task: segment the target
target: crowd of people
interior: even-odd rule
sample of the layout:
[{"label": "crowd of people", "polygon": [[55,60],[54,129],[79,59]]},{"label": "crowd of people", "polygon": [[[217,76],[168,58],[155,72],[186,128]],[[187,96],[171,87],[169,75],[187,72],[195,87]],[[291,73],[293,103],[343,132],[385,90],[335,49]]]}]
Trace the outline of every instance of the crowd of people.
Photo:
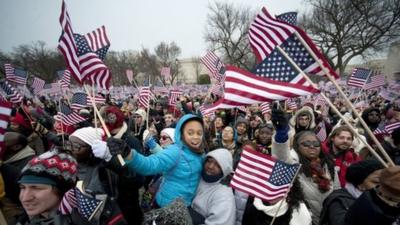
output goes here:
[{"label": "crowd of people", "polygon": [[[33,224],[145,224],[244,225],[266,224],[287,225],[382,225],[400,224],[400,127],[390,133],[376,132],[387,124],[400,121],[400,108],[376,94],[367,97],[368,107],[357,107],[368,127],[372,130],[395,165],[385,166],[370,153],[364,141],[377,149],[376,144],[361,125],[354,113],[339,98],[331,99],[344,117],[340,119],[332,109],[324,110],[310,102],[297,104],[298,109],[289,109],[281,103],[271,104],[271,110],[263,113],[258,105],[247,106],[245,111],[234,109],[219,109],[212,115],[203,116],[199,106],[212,101],[209,96],[181,96],[176,106],[168,105],[167,96],[158,96],[157,100],[152,101],[149,108],[142,108],[133,96],[120,102],[108,96],[105,104],[97,105],[106,128],[102,126],[92,107],[83,108],[77,111],[86,120],[71,126],[64,125],[56,116],[59,102],[42,96],[39,100],[25,99],[21,105],[14,105],[4,139],[4,147],[1,152],[0,189],[0,224]],[[300,163],[301,168],[285,198],[272,201],[267,201],[232,188],[230,182],[240,161],[242,150],[250,149],[268,155],[289,164]],[[148,216],[164,209],[168,210],[166,218]],[[355,129],[345,124],[343,119],[347,120]]]}]

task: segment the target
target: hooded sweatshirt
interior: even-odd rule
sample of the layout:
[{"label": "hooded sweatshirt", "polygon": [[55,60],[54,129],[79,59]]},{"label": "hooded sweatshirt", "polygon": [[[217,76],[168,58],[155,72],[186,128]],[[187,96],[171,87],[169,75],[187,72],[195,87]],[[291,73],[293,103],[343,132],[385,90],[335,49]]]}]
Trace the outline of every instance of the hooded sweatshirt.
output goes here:
[{"label": "hooded sweatshirt", "polygon": [[235,199],[231,188],[220,183],[224,178],[232,172],[232,161],[233,161],[231,153],[228,150],[220,148],[212,151],[207,154],[207,157],[211,157],[216,160],[220,167],[223,173],[223,177],[219,180],[212,183],[208,183],[201,179],[198,187],[197,192],[192,204],[192,208],[197,212],[201,214],[205,218],[204,225],[233,225],[235,221],[235,214],[236,210],[235,203]]},{"label": "hooded sweatshirt", "polygon": [[175,131],[175,143],[168,146],[162,151],[147,157],[142,155],[135,150],[133,150],[133,156],[131,160],[127,160],[126,162],[129,169],[143,175],[148,175],[163,174],[164,179],[156,195],[156,202],[161,208],[171,203],[175,198],[182,197],[188,207],[191,204],[198,186],[203,163],[203,154],[196,153],[189,149],[183,141],[181,133],[183,129],[183,127],[188,121],[195,120],[202,122],[200,118],[192,114],[186,114],[178,122]]}]

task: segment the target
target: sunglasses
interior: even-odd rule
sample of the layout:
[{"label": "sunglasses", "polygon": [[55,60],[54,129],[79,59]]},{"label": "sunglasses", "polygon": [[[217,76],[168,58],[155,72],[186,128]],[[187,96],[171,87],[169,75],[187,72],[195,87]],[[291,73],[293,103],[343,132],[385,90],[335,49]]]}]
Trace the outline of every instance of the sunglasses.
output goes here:
[{"label": "sunglasses", "polygon": [[318,141],[306,141],[299,144],[303,145],[301,146],[308,147],[320,147],[320,142]]},{"label": "sunglasses", "polygon": [[168,136],[161,136],[160,138],[164,141],[170,139]]}]

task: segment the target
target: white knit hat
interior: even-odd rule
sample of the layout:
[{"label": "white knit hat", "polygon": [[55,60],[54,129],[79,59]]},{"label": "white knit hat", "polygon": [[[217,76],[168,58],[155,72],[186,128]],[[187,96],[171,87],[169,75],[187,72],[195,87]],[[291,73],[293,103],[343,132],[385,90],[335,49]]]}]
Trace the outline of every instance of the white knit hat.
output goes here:
[{"label": "white knit hat", "polygon": [[140,108],[141,109],[139,109],[134,113],[140,115],[144,121],[146,118],[146,114],[147,114],[145,110]]},{"label": "white knit hat", "polygon": [[175,142],[175,129],[173,128],[165,128],[160,132],[163,133],[164,133],[168,135],[174,144]]},{"label": "white knit hat", "polygon": [[91,146],[94,142],[96,140],[102,140],[102,136],[104,136],[104,132],[102,129],[98,128],[88,127],[83,127],[85,128],[81,128],[73,132],[70,136],[71,137],[73,136],[78,138],[87,144]]}]

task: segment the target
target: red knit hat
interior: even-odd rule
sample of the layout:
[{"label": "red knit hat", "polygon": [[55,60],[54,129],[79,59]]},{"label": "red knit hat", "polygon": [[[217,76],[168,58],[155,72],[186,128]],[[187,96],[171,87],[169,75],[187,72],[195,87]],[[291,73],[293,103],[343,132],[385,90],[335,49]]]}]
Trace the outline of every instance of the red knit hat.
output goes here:
[{"label": "red knit hat", "polygon": [[105,122],[110,131],[114,130],[114,129],[122,127],[123,123],[125,119],[123,112],[117,107],[115,106],[110,106],[105,109]]},{"label": "red knit hat", "polygon": [[29,124],[20,113],[17,112],[16,115],[10,118],[10,122],[12,122],[18,124],[18,125],[23,127],[24,128],[30,128],[30,125]]}]

